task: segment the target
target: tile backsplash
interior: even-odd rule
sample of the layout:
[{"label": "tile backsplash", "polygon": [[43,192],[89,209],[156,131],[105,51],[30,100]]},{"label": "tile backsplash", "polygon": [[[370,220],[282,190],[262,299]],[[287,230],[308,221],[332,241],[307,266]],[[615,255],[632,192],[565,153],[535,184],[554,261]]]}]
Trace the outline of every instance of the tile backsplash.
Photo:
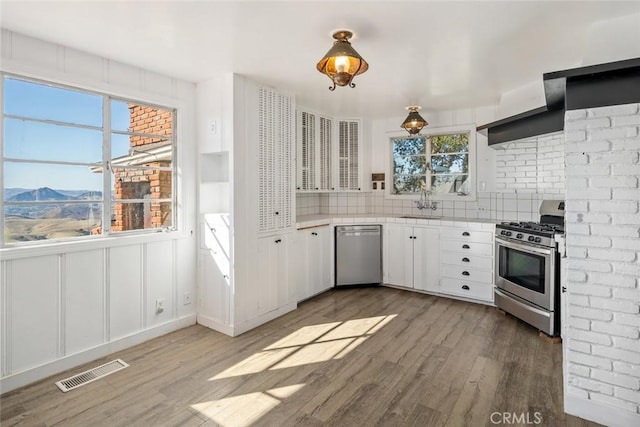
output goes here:
[{"label": "tile backsplash", "polygon": [[421,215],[439,217],[450,217],[474,219],[488,219],[500,221],[538,221],[540,202],[546,199],[563,199],[563,195],[555,194],[531,193],[511,193],[483,192],[479,193],[476,201],[469,202],[461,201],[438,201],[436,210],[417,210],[415,200],[385,198],[384,193],[367,193],[304,194],[298,194],[296,199],[297,205],[296,212],[298,216],[321,214],[370,214],[393,215]]}]

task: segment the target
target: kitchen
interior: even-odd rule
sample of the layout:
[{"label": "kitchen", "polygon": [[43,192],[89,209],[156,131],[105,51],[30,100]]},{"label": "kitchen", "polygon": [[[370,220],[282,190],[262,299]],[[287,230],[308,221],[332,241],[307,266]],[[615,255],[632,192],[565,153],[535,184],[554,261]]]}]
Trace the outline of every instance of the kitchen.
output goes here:
[{"label": "kitchen", "polygon": [[[596,294],[575,293],[571,326],[576,348],[569,351],[574,363],[569,367],[574,414],[600,422],[613,423],[612,416],[621,416],[619,426],[638,415],[631,410],[638,395],[633,328],[637,332],[637,261],[627,259],[638,243],[633,233],[633,206],[637,189],[628,177],[624,188],[612,168],[607,170],[614,175],[592,185],[590,159],[599,167],[609,160],[604,153],[615,145],[618,164],[628,159],[626,170],[632,172],[638,158],[632,142],[637,100],[624,103],[620,111],[587,107],[570,110],[563,130],[501,142],[498,149],[490,147],[483,132],[476,133],[476,198],[464,202],[456,198],[440,199],[431,216],[464,219],[466,224],[478,224],[481,231],[498,221],[537,221],[541,200],[567,199],[568,263],[568,288],[583,286]],[[257,158],[242,123],[257,119],[249,90],[262,81],[258,72],[254,78],[228,74],[211,79],[201,79],[195,88],[172,81],[172,96],[195,100],[194,105],[184,101],[182,139],[194,149],[179,152],[184,165],[199,165],[199,174],[183,171],[184,208],[192,213],[234,213],[232,222],[217,216],[208,225],[234,237],[218,239],[228,242],[234,258],[220,261],[230,273],[206,270],[215,277],[203,282],[220,286],[202,286],[202,268],[208,247],[194,240],[209,236],[201,217],[186,215],[183,226],[188,236],[173,243],[159,242],[150,252],[176,266],[166,273],[189,285],[143,291],[132,285],[136,300],[156,301],[156,294],[169,295],[170,309],[160,316],[127,305],[125,310],[140,310],[126,317],[141,326],[126,330],[120,341],[113,340],[112,352],[193,322],[197,313],[199,323],[207,325],[213,312],[228,334],[238,334],[296,307],[295,288],[281,301],[266,300],[260,320],[247,312],[247,302],[260,297],[242,283],[252,283],[253,260],[268,260],[258,271],[268,272],[270,286],[278,287],[278,273],[269,268],[302,253],[291,253],[296,246],[285,240],[286,249],[272,250],[266,238],[257,242],[259,205],[255,187]],[[400,126],[406,114],[403,108],[414,101],[408,93],[396,112],[374,120],[358,113],[352,97],[367,88],[366,79],[385,63],[384,54],[368,55],[364,35],[352,44],[371,64],[371,69],[355,79],[356,88],[337,88],[333,94],[326,89],[328,82],[312,68],[331,42],[326,34],[318,35],[319,51],[308,49],[309,64],[317,85],[296,91],[295,106],[311,106],[316,114],[361,124],[359,183],[365,190],[334,193],[291,193],[291,219],[303,227],[322,224],[330,215],[332,224],[363,219],[376,224],[392,215],[394,225],[417,226],[419,220],[394,217],[424,214],[416,208],[415,198],[387,197],[391,187],[389,138],[404,133]],[[20,386],[108,353],[94,342],[87,348],[59,345],[59,309],[45,304],[48,299],[58,300],[58,284],[40,296],[38,286],[23,290],[11,285],[13,307],[3,306],[3,313],[39,313],[48,326],[17,322],[26,320],[12,316],[11,334],[4,332],[4,340],[21,333],[46,339],[38,352],[22,340],[2,341],[13,358],[4,358],[3,389],[13,381]],[[123,95],[148,97],[141,88],[132,91],[130,77],[139,78],[135,71],[113,63],[107,84],[103,79],[104,61],[70,49],[63,51],[52,45],[3,29],[3,70],[54,80],[57,73],[76,73],[65,80],[100,81],[103,88]],[[503,93],[498,105],[430,110],[431,99],[424,99],[421,113],[429,123],[425,130],[488,124],[547,104],[541,75],[575,67],[565,65],[537,71],[534,84]],[[638,17],[630,14],[627,19],[593,25],[591,36],[629,30],[629,44],[601,41],[601,45],[622,50],[603,53],[603,46],[592,43],[588,65],[638,57],[633,37]],[[28,271],[33,268],[32,258],[42,256],[45,272],[57,271],[57,253],[41,249],[25,255],[3,253],[3,268],[10,283],[30,282]],[[611,127],[620,125],[624,131],[614,131],[613,142],[603,144],[588,121],[592,116],[601,123],[604,116]],[[326,275],[316,289],[321,290],[332,284],[331,231],[324,231],[322,251],[330,267],[320,269]],[[323,92],[324,103],[340,99],[341,107],[334,110],[305,98],[304,92]],[[129,257],[148,267],[152,262],[139,260],[151,253],[122,250],[117,259],[127,266]],[[385,191],[372,189],[371,175],[385,172]],[[436,218],[428,226],[457,228],[461,222]],[[204,306],[181,304],[184,292],[192,292]],[[131,266],[119,278],[134,285],[138,268]],[[535,176],[527,177],[519,168],[534,160]],[[601,218],[610,214],[625,224],[618,228]],[[39,280],[49,284],[59,273],[43,274]],[[407,92],[406,83],[392,80],[399,92]],[[86,307],[74,321],[92,318]],[[566,170],[554,166],[554,159],[564,159]],[[603,202],[593,204],[592,194],[598,194]],[[77,251],[65,259],[82,260]],[[119,298],[134,298],[127,290]],[[324,215],[324,219],[297,218]],[[610,199],[604,199],[608,182]],[[297,233],[283,233],[290,239]],[[153,79],[144,84],[153,88]]]}]

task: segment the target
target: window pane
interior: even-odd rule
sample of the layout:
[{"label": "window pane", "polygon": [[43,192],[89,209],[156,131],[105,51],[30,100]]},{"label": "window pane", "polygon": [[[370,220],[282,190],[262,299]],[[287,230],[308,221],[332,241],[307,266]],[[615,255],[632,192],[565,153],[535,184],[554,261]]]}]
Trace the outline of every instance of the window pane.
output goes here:
[{"label": "window pane", "polygon": [[[102,169],[83,166],[75,166],[51,164],[23,163],[17,163],[4,161],[5,201],[20,201],[53,200],[57,201],[68,200],[98,200],[102,198]],[[13,196],[7,197],[8,193]]]},{"label": "window pane", "polygon": [[163,137],[153,138],[116,134],[112,134],[111,141],[111,148],[112,164],[115,166],[119,165],[142,166],[171,167],[173,153],[172,150],[172,139]]},{"label": "window pane", "polygon": [[102,131],[92,130],[74,127],[60,126],[14,119],[5,119],[4,126],[4,156],[8,158],[89,163],[102,162]]},{"label": "window pane", "polygon": [[102,234],[101,220],[102,216],[102,203],[77,203],[71,204],[59,203],[48,205],[12,205],[4,207],[5,223],[5,243],[12,243],[85,236]]},{"label": "window pane", "polygon": [[172,227],[173,223],[172,206],[172,202],[151,202],[123,203],[114,203],[111,219],[111,232],[119,232],[133,230],[137,230]]},{"label": "window pane", "polygon": [[424,175],[394,175],[394,194],[415,194],[419,193],[424,186],[426,181]]},{"label": "window pane", "polygon": [[165,136],[171,137],[173,134],[173,114],[172,110],[158,108],[117,100],[111,100],[111,123],[112,129],[116,130]]},{"label": "window pane", "polygon": [[469,185],[469,175],[465,174],[458,175],[435,175],[431,177],[431,190],[432,194],[452,194],[463,193],[468,194],[470,190]]},{"label": "window pane", "polygon": [[392,139],[392,153],[394,157],[399,156],[405,156],[425,154],[425,141],[426,141],[424,137],[418,137],[416,138],[404,138]]},{"label": "window pane", "polygon": [[394,157],[394,175],[424,175],[426,171],[426,160],[424,156],[409,156],[407,157]]},{"label": "window pane", "polygon": [[447,153],[468,152],[468,134],[452,134],[448,135],[436,135],[430,137],[431,141],[432,151],[433,154],[442,153]]},{"label": "window pane", "polygon": [[102,96],[90,94],[18,79],[6,77],[4,89],[4,108],[5,114],[16,115],[33,118],[58,121],[77,124],[89,125],[98,127],[102,127]]},{"label": "window pane", "polygon": [[437,155],[433,155],[431,159],[431,170],[433,174],[438,174],[465,173],[469,173],[468,164],[468,154]]},{"label": "window pane", "polygon": [[112,171],[112,200],[121,200],[142,199],[146,198],[153,199],[170,199],[172,196],[172,170],[144,169],[134,168],[114,168]]}]

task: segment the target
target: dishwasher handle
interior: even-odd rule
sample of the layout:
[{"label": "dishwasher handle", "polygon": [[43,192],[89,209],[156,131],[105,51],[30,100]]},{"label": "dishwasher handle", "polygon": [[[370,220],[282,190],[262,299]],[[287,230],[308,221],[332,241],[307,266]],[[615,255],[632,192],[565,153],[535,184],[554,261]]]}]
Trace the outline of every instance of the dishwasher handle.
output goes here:
[{"label": "dishwasher handle", "polygon": [[367,226],[346,226],[340,227],[336,227],[336,232],[338,236],[343,237],[368,236],[381,236],[381,231],[379,226],[373,226],[375,227]]}]

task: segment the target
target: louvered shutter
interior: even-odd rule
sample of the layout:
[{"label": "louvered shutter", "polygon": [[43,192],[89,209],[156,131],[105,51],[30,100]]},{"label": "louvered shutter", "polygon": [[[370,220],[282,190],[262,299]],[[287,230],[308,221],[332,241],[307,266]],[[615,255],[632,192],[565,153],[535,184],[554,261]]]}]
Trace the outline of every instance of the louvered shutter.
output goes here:
[{"label": "louvered shutter", "polygon": [[338,122],[339,152],[338,160],[339,162],[339,190],[360,190],[359,163],[359,121],[341,120]]}]

